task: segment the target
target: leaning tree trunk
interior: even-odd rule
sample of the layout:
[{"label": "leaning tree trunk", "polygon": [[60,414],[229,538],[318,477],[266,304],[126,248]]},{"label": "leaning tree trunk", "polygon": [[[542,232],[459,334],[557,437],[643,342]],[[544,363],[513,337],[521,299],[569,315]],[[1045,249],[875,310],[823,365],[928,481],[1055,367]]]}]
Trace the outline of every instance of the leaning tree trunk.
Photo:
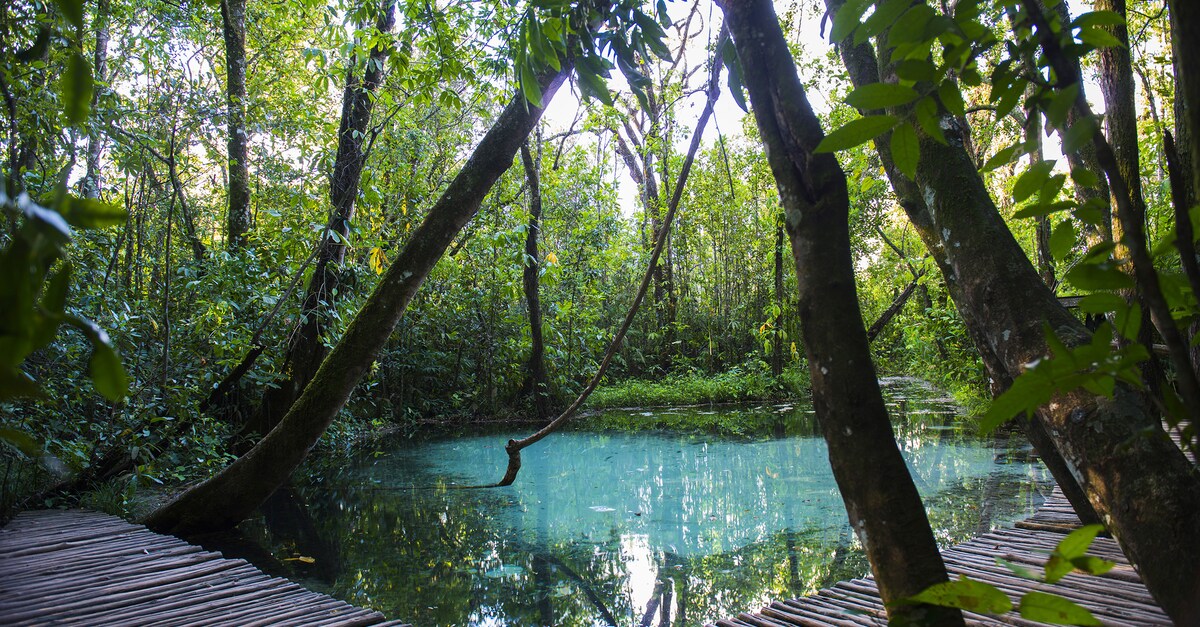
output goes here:
[{"label": "leaning tree trunk", "polygon": [[[350,223],[354,217],[361,176],[366,161],[367,133],[373,109],[375,91],[383,80],[388,50],[382,43],[372,48],[360,81],[356,59],[351,55],[348,67],[336,156],[329,190],[333,212],[318,251],[316,262],[301,307],[298,328],[290,336],[284,368],[287,378],[276,387],[265,391],[261,406],[244,428],[245,432],[265,434],[279,422],[312,379],[328,351],[322,336],[329,323],[331,310],[340,298],[340,266],[345,256]],[[380,33],[389,33],[395,24],[395,0],[383,0],[376,26]]]},{"label": "leaning tree trunk", "polygon": [[[516,153],[543,112],[519,95],[514,97],[383,276],[382,280],[357,314],[304,391],[277,426],[255,446],[220,473],[189,490],[149,515],[144,523],[157,531],[178,534],[192,534],[229,528],[245,518],[276,489],[285,482],[334,419],[391,334],[415,293],[456,235],[477,212],[486,194],[511,164]],[[571,68],[566,62],[561,72],[542,78],[544,104],[548,104]]]},{"label": "leaning tree trunk", "polygon": [[[876,150],[898,200],[943,276],[946,287],[988,372],[994,396],[1008,389],[1013,377],[988,341],[989,333],[961,304],[965,300],[960,283],[954,280],[955,271],[948,258],[945,244],[939,237],[924,196],[916,183],[898,170],[891,156],[890,131],[875,139]],[[1022,422],[1022,427],[1081,520],[1098,523],[1099,517],[1064,459],[1043,427]],[[856,45],[849,40],[841,43],[841,57],[855,88],[880,81],[882,76],[874,51],[865,43]],[[833,14],[844,4],[844,0],[826,0],[826,5]]]},{"label": "leaning tree trunk", "polygon": [[[812,153],[824,134],[809,103],[769,0],[726,1],[722,3],[744,72],[745,82],[783,206],[798,279],[798,307],[812,384],[813,399],[829,451],[829,458],[853,528],[866,548],[883,601],[889,604],[947,580],[947,574],[914,483],[897,446],[873,366],[856,293],[849,235],[849,198],[844,174],[833,155]],[[901,604],[888,606],[889,619],[926,625],[963,624],[960,611],[948,608]]]},{"label": "leaning tree trunk", "polygon": [[244,246],[251,222],[248,157],[248,138],[246,128],[246,73],[245,26],[246,0],[220,0],[226,58],[227,96],[227,121],[228,195],[226,243],[228,248],[232,249]]},{"label": "leaning tree trunk", "polygon": [[531,338],[531,350],[528,365],[528,388],[532,396],[535,411],[539,419],[552,415],[549,405],[549,386],[544,356],[544,346],[539,291],[539,275],[541,267],[537,243],[541,226],[542,202],[540,186],[539,165],[526,142],[521,147],[520,152],[530,194],[529,213],[524,252],[523,287],[527,304]]},{"label": "leaning tree trunk", "polygon": [[[1196,604],[1200,602],[1200,543],[1178,543],[1178,539],[1200,536],[1200,481],[1180,450],[1163,434],[1154,413],[1134,389],[1119,383],[1110,399],[1080,390],[1059,394],[1036,414],[1095,510],[1122,545],[1156,599],[1180,625],[1196,621]],[[1048,352],[1043,330],[1047,324],[1068,347],[1090,341],[1088,330],[1060,305],[1054,294],[1046,287],[1005,224],[963,144],[966,131],[959,120],[943,111],[940,122],[950,143],[943,145],[918,129],[920,152],[913,195],[901,201],[933,255],[945,258],[946,283],[968,328],[977,333],[1012,378],[1020,374],[1029,362],[1045,358]],[[897,184],[898,196],[907,196]],[[914,200],[925,199],[924,208]]]}]

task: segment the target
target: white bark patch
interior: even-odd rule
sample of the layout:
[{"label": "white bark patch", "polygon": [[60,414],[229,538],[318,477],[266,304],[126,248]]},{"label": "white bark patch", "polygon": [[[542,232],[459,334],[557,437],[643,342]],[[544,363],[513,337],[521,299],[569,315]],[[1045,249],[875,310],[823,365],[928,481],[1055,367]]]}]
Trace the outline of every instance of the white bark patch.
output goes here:
[{"label": "white bark patch", "polygon": [[[796,229],[800,224],[803,216],[800,211],[792,209],[785,210],[785,218],[788,224],[792,229]],[[786,199],[787,201],[784,206],[795,205],[794,199],[790,193]]]},{"label": "white bark patch", "polygon": [[1011,330],[1007,329],[1004,329],[1001,335],[1003,340],[1004,341],[1008,341],[1011,335]]},{"label": "white bark patch", "polygon": [[821,368],[820,366],[820,371],[823,375],[827,375],[829,371],[827,367],[823,366]]},{"label": "white bark patch", "polygon": [[852,526],[856,535],[863,547],[868,547],[868,534],[865,527],[865,519],[857,518],[852,521]]}]

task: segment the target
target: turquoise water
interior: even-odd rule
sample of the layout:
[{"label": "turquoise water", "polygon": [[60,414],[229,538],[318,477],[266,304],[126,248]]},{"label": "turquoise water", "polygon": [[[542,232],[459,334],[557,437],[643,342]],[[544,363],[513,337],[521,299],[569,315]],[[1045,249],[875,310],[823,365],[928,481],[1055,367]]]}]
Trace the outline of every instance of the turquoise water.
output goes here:
[{"label": "turquoise water", "polygon": [[[312,587],[418,625],[694,625],[758,607],[770,599],[801,595],[870,570],[846,518],[810,408],[784,406],[612,411],[571,432],[556,434],[523,453],[523,468],[515,486],[480,491],[454,487],[498,481],[505,467],[504,442],[524,432],[507,431],[388,441],[348,457],[325,458],[312,463],[291,500],[278,499],[264,519],[244,525],[245,534],[264,550],[255,561]],[[940,542],[946,546],[1029,514],[1049,491],[1049,476],[1021,441],[1000,438],[980,439],[953,428],[953,406],[922,385],[888,386],[897,435]]]}]

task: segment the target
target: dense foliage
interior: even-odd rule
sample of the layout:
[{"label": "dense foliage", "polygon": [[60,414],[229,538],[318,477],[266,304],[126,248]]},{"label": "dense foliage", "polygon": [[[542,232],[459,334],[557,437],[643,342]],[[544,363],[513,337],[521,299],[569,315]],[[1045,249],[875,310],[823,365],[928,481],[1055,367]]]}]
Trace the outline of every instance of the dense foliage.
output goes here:
[{"label": "dense foliage", "polygon": [[[226,68],[219,7],[201,2],[154,6],[122,0],[81,3],[12,2],[2,9],[4,121],[7,132],[4,250],[14,250],[44,221],[19,198],[40,199],[81,229],[65,247],[71,264],[53,254],[39,262],[57,311],[78,330],[51,335],[12,362],[41,386],[39,396],[4,395],[0,418],[7,433],[29,435],[22,450],[4,443],[4,507],[57,479],[51,471],[97,468],[116,449],[134,462],[117,475],[121,486],[203,477],[230,460],[242,419],[283,375],[284,347],[301,322],[301,303],[319,241],[340,237],[348,247],[322,341],[331,344],[515,87],[527,88],[564,24],[553,2],[399,3],[396,28],[385,33],[376,26],[380,5],[302,0],[248,4],[245,25],[251,228],[241,244],[226,233],[228,198]],[[659,187],[671,186],[691,130],[688,119],[712,56],[718,19],[698,3],[660,3],[629,15],[643,28],[667,34],[658,65],[618,68],[634,91],[597,86],[608,60],[587,63],[577,90],[587,97],[571,120],[546,120],[534,141],[541,169],[540,274],[546,361],[551,395],[562,404],[583,386],[627,307],[657,230],[662,201],[634,182],[653,173]],[[705,402],[793,394],[804,388],[791,256],[779,233],[780,205],[753,124],[730,115],[704,145],[686,190],[652,301],[640,315],[608,376],[614,390],[596,403],[654,402],[648,382],[663,379],[676,391],[662,402]],[[519,163],[500,182],[428,280],[346,409],[335,433],[478,415],[528,416],[527,369],[530,335],[522,292],[529,191]],[[935,267],[898,207],[874,152],[862,145],[840,154],[851,183],[852,235],[863,309],[869,325],[914,283],[912,295],[873,343],[883,373],[915,373],[983,393],[987,377]],[[1031,258],[1052,261],[1047,278],[1055,283],[1087,261],[1084,215],[1030,210],[1031,189],[1042,198],[1080,184],[1004,150],[1025,140],[1019,107],[995,116],[995,90],[964,77],[962,112],[972,121],[972,149]],[[1137,2],[1130,11],[1134,68],[1140,81],[1138,122],[1151,242],[1171,234],[1169,187],[1159,137],[1173,122],[1175,104],[1166,19],[1153,3]],[[338,116],[348,78],[377,62],[371,49],[384,50],[384,76],[365,138],[367,156],[347,236],[330,230],[330,179],[338,149]],[[827,102],[823,113],[831,129],[857,118],[851,87],[833,50],[796,37],[804,74]],[[208,396],[257,346],[263,349],[223,411],[210,411]],[[797,1],[784,18],[791,33],[812,27],[825,9]],[[128,395],[100,336],[85,318],[106,329],[128,376]],[[1002,11],[982,13],[980,22],[997,34],[1009,28]],[[977,61],[982,67],[1005,63],[1009,54],[991,46]],[[625,141],[643,170],[631,173],[619,144]],[[101,218],[72,220],[72,206],[90,208]],[[1186,286],[1168,280],[1168,295],[1183,303]],[[1178,259],[1164,253],[1158,261],[1169,277]],[[79,384],[90,360],[96,386]],[[35,463],[44,454],[63,466]],[[675,382],[714,381],[708,388]]]}]

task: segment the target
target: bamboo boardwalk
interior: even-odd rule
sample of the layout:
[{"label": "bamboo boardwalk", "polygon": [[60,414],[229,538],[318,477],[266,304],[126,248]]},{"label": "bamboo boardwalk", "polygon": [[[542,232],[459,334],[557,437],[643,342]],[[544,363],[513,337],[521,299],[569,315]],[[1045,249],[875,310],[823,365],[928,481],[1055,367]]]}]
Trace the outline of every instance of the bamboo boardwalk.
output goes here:
[{"label": "bamboo boardwalk", "polygon": [[108,515],[77,509],[22,512],[0,532],[0,625],[174,626],[225,625],[251,626],[276,625],[334,626],[401,625],[384,619],[383,615],[310,591],[285,579],[268,576],[241,559],[232,559]]},{"label": "bamboo boardwalk", "polygon": [[[1113,570],[1102,576],[1071,574],[1056,584],[1050,585],[1018,577],[1007,568],[996,563],[996,557],[1038,571],[1066,533],[1080,526],[1080,522],[1058,488],[1036,514],[1010,528],[997,530],[941,552],[952,577],[960,574],[995,585],[1015,601],[1024,592],[1036,590],[1062,595],[1087,608],[1105,625],[1136,627],[1173,624],[1153,600],[1112,538],[1097,538],[1088,553],[1118,563]],[[874,582],[870,577],[842,582],[804,598],[775,602],[756,613],[746,613],[714,623],[718,627],[779,627],[799,625],[809,627],[855,627],[886,624],[886,616]],[[964,613],[969,625],[1014,625],[1031,627],[1043,624],[1022,619],[1015,611],[996,617],[968,613]]]}]

